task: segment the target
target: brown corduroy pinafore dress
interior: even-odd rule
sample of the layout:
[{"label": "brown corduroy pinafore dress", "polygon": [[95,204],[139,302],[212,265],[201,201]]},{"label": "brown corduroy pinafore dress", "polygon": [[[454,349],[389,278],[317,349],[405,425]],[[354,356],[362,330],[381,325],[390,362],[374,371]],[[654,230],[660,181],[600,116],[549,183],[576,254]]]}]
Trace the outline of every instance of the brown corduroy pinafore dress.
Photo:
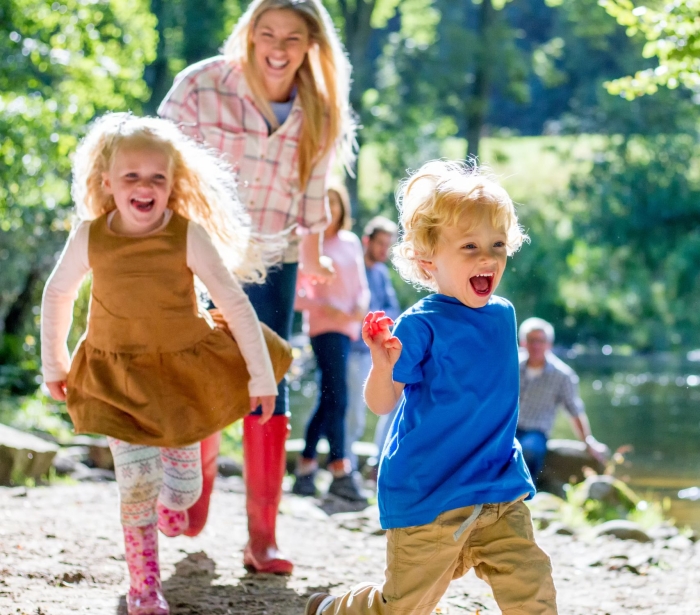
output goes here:
[{"label": "brown corduroy pinafore dress", "polygon": [[[180,447],[200,441],[250,412],[248,388],[249,376],[241,352],[232,337],[214,325],[211,318],[198,308],[194,286],[194,277],[186,262],[188,220],[174,213],[164,229],[144,237],[124,237],[110,231],[105,214],[92,222],[89,231],[88,257],[93,273],[92,289],[87,330],[74,354],[67,383],[68,392],[67,407],[77,433],[96,433],[111,436],[130,443],[162,447]],[[291,348],[287,342],[262,324],[263,331],[278,383],[291,364]]]}]

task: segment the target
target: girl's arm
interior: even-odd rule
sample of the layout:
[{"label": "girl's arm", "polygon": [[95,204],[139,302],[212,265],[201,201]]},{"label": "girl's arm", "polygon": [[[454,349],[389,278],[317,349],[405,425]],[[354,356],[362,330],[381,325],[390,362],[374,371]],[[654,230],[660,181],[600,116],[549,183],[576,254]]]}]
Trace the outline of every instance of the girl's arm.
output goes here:
[{"label": "girl's arm", "polygon": [[70,366],[70,357],[67,345],[67,339],[72,321],[73,306],[82,281],[90,269],[88,257],[89,222],[84,222],[69,237],[66,245],[45,287],[42,299],[41,318],[41,349],[43,377],[51,395],[55,399],[63,402],[66,398],[66,381]]},{"label": "girl's arm", "polygon": [[267,420],[274,410],[274,399],[277,394],[277,386],[270,357],[263,336],[258,318],[247,296],[233,275],[226,267],[206,231],[191,221],[188,226],[187,249],[187,265],[206,286],[214,302],[224,318],[243,355],[250,378],[248,386],[252,410],[259,399],[263,406],[263,419]]},{"label": "girl's arm", "polygon": [[385,316],[384,312],[379,311],[367,314],[362,326],[362,338],[369,347],[372,358],[372,367],[365,385],[364,394],[367,405],[372,412],[378,415],[389,414],[395,407],[403,391],[405,384],[393,381],[393,368],[401,354],[402,346],[398,338],[391,334],[390,328],[393,324],[392,320]]}]

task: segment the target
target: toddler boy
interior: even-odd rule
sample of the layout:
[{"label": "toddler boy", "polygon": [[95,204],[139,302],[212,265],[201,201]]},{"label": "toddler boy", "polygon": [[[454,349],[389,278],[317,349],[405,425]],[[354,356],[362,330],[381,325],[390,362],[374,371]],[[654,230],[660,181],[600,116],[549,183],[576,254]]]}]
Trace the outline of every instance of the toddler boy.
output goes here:
[{"label": "toddler boy", "polygon": [[306,605],[306,615],[431,614],[452,580],[461,577],[471,568],[490,585],[501,611],[509,615],[556,614],[556,603],[550,560],[534,541],[531,517],[523,501],[536,492],[515,437],[518,412],[519,375],[515,311],[509,301],[493,295],[504,273],[507,259],[527,238],[519,225],[511,199],[503,189],[476,169],[459,163],[431,161],[402,183],[398,198],[402,234],[393,254],[394,265],[407,281],[435,291],[403,313],[391,334],[392,321],[381,312],[370,313],[364,321],[362,335],[372,354],[372,368],[365,387],[366,404],[377,415],[387,414],[403,398],[382,454],[378,480],[380,520],[388,535],[385,584],[362,584],[340,597],[314,593]]}]

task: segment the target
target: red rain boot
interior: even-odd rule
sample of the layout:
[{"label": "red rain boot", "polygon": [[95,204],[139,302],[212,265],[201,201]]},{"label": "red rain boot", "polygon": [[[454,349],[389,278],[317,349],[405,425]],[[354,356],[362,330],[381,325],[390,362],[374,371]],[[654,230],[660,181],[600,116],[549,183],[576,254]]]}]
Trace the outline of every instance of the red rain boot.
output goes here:
[{"label": "red rain boot", "polygon": [[286,460],[285,444],[289,431],[288,417],[280,415],[274,416],[265,424],[259,425],[260,416],[249,415],[244,418],[243,446],[244,450],[244,475],[246,486],[246,504],[248,519],[249,540],[244,550],[244,565],[248,571],[255,572],[288,575],[292,573],[293,564],[282,556],[277,547],[275,535],[277,514],[282,490],[282,480],[285,472]]},{"label": "red rain boot", "polygon": [[125,555],[130,577],[130,587],[127,597],[127,607],[128,615],[169,615],[170,611],[162,592],[158,553],[158,532],[156,524],[151,524],[146,526],[138,527],[123,526],[123,530],[126,550]]},{"label": "red rain boot", "polygon": [[210,500],[213,489],[215,479],[218,471],[217,460],[222,435],[218,432],[203,440],[200,444],[201,446],[201,455],[203,482],[201,496],[194,505],[187,510],[189,523],[188,528],[184,531],[184,535],[192,537],[197,536],[204,528],[207,520]]}]

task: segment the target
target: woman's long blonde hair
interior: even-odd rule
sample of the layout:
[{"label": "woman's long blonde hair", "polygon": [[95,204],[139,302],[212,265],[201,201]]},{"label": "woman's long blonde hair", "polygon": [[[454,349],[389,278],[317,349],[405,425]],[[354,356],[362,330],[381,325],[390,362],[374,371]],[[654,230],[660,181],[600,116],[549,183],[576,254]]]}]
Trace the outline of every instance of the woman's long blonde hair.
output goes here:
[{"label": "woman's long blonde hair", "polygon": [[343,163],[349,172],[354,161],[356,124],[349,102],[351,66],[330,16],[319,0],[253,0],[238,22],[223,48],[223,54],[241,65],[246,80],[262,113],[274,128],[280,126],[268,101],[255,63],[252,33],[262,14],[270,10],[291,10],[303,18],[308,28],[311,46],[297,73],[295,81],[304,116],[298,151],[298,169],[301,188],[305,188],[317,160],[337,147]]},{"label": "woman's long blonde hair", "polygon": [[147,117],[137,117],[128,113],[110,113],[96,120],[76,151],[73,168],[72,196],[75,203],[78,221],[92,220],[117,208],[113,196],[104,190],[103,174],[109,171],[117,151],[124,146],[160,150],[169,157],[173,184],[167,208],[200,225],[208,232],[227,267],[244,283],[262,281],[272,260],[266,256],[268,250],[263,248],[263,243],[272,244],[276,241],[263,242],[252,235],[250,219],[236,195],[235,181],[230,169],[214,151],[205,148],[183,134],[174,123],[164,119]]}]

